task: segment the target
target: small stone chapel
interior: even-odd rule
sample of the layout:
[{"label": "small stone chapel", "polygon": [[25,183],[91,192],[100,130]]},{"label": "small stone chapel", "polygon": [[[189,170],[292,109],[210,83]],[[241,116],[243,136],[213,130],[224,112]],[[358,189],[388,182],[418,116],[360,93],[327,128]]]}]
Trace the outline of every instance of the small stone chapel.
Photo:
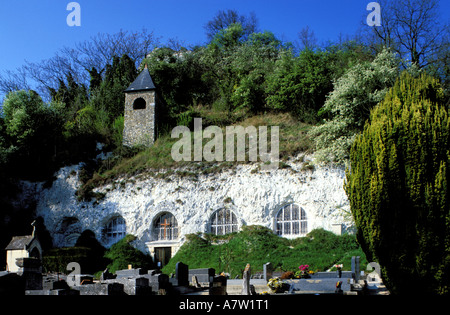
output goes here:
[{"label": "small stone chapel", "polygon": [[156,92],[156,88],[150,75],[150,74],[146,64],[145,67],[137,77],[124,92],[125,96],[124,124],[123,137],[123,145],[125,146],[132,147],[137,145],[150,146],[153,144],[156,138],[157,126],[156,121],[158,109],[161,105]]},{"label": "small stone chapel", "polygon": [[42,259],[42,248],[36,234],[36,221],[33,221],[31,225],[33,226],[33,231],[31,235],[21,236],[13,236],[10,242],[5,249],[7,253],[6,257],[7,263],[7,271],[12,272],[18,272],[20,267],[16,264],[16,260],[22,258],[28,258],[30,257],[35,258]]}]

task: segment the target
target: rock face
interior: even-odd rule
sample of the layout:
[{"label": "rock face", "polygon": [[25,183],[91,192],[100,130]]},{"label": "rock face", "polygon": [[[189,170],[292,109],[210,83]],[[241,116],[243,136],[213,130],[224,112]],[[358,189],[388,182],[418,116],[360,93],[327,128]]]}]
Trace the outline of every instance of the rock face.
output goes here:
[{"label": "rock face", "polygon": [[79,165],[62,168],[56,175],[56,179],[50,188],[37,188],[37,215],[43,217],[46,227],[52,235],[56,246],[71,246],[81,232],[88,229],[94,232],[98,240],[107,246],[105,235],[106,227],[113,218],[121,217],[125,221],[127,234],[134,234],[137,238],[135,244],[140,250],[154,254],[152,250],[159,243],[152,232],[158,219],[162,214],[171,213],[177,222],[178,236],[172,240],[172,255],[184,241],[186,233],[209,232],[213,212],[224,208],[232,211],[236,216],[238,227],[245,225],[261,225],[276,231],[276,217],[281,208],[290,204],[297,204],[306,214],[307,232],[317,228],[322,228],[339,233],[351,228],[353,224],[349,211],[349,203],[343,187],[345,175],[344,169],[317,167],[313,169],[305,169],[305,162],[294,162],[272,171],[261,171],[257,164],[244,164],[210,174],[195,174],[183,172],[169,172],[164,176],[152,174],[118,179],[113,183],[94,189],[105,198],[88,202],[79,202],[75,194],[80,185],[78,178]]}]

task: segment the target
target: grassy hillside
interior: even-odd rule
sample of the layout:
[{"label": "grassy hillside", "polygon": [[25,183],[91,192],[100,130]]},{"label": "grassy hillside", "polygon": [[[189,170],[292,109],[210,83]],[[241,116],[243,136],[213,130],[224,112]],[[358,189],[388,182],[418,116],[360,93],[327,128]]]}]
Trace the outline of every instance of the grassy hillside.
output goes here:
[{"label": "grassy hillside", "polygon": [[[148,148],[136,148],[125,151],[96,165],[87,163],[80,177],[84,184],[78,193],[80,199],[87,199],[94,196],[91,192],[93,188],[112,181],[121,176],[129,177],[139,174],[147,174],[162,177],[166,174],[174,172],[173,168],[184,167],[188,170],[179,174],[183,176],[194,176],[198,174],[216,172],[226,167],[232,166],[236,163],[248,163],[248,155],[245,162],[228,162],[224,156],[224,162],[187,162],[183,161],[177,162],[171,157],[172,145],[180,139],[171,139],[170,132],[166,132],[162,136],[158,137],[154,145]],[[313,152],[313,143],[308,134],[312,125],[301,122],[288,113],[267,113],[260,115],[231,114],[205,109],[207,108],[198,107],[189,114],[186,124],[190,129],[193,138],[193,118],[202,118],[202,129],[212,125],[220,127],[225,135],[225,127],[230,126],[255,127],[268,126],[268,143],[270,147],[270,127],[279,125],[279,153],[281,162],[279,167],[285,167],[284,161],[301,153]],[[203,144],[209,143],[210,138],[203,139]],[[225,155],[226,148],[224,136],[223,150]],[[248,152],[248,139],[246,148]]]},{"label": "grassy hillside", "polygon": [[343,270],[351,270],[351,256],[361,256],[361,267],[367,264],[364,254],[357,243],[354,235],[337,236],[330,232],[320,229],[313,230],[307,236],[289,240],[275,235],[271,230],[261,226],[243,226],[242,231],[222,236],[191,234],[187,236],[187,240],[175,255],[163,269],[163,272],[169,274],[175,272],[175,266],[178,261],[185,263],[191,268],[215,268],[216,273],[229,272],[232,278],[241,274],[248,262],[252,267],[252,271],[262,271],[264,263],[270,262],[274,265],[277,271],[291,271],[295,273],[301,264],[308,264],[311,271],[325,271],[332,268],[334,264],[343,264]]}]

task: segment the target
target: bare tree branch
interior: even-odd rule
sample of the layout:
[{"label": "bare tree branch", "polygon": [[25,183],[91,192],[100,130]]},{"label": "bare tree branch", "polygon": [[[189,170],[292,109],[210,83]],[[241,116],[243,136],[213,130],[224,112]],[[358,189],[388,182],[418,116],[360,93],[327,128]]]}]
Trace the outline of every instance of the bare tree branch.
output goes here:
[{"label": "bare tree branch", "polygon": [[430,64],[437,62],[434,58],[437,56],[437,52],[448,46],[449,23],[444,24],[440,23],[439,9],[439,0],[384,0],[380,2],[382,10],[382,25],[379,27],[371,27],[369,31],[372,35],[369,40],[369,46],[378,52],[383,46],[389,47],[394,51],[403,59],[415,64],[421,68],[425,67]]},{"label": "bare tree branch", "polygon": [[49,99],[49,88],[57,89],[59,85],[59,80],[65,82],[68,74],[70,73],[77,84],[89,86],[89,72],[92,68],[96,68],[99,73],[103,72],[107,65],[112,63],[114,56],[120,57],[126,53],[135,63],[137,68],[147,54],[157,46],[159,39],[155,37],[153,33],[144,29],[141,31],[132,32],[120,30],[118,33],[112,34],[100,33],[88,40],[82,42],[76,43],[74,47],[64,47],[51,58],[37,62],[28,62],[16,71],[18,73],[7,72],[5,76],[0,75],[0,91],[6,93],[12,90],[22,89],[30,87],[28,79],[36,84],[36,91],[45,99]]}]

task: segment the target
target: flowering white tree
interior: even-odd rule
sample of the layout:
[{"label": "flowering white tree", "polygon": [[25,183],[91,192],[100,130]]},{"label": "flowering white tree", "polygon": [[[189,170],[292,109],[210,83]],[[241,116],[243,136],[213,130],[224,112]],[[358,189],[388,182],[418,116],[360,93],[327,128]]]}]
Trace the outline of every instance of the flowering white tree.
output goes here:
[{"label": "flowering white tree", "polygon": [[383,99],[388,90],[395,82],[399,74],[399,61],[392,52],[385,49],[371,62],[358,63],[350,69],[334,83],[334,89],[329,95],[321,111],[328,113],[331,119],[326,121],[322,124],[313,128],[309,134],[314,138],[316,149],[316,157],[319,162],[343,163],[348,158],[350,147],[355,137],[363,128],[365,121],[369,118],[370,110],[379,102]]}]

